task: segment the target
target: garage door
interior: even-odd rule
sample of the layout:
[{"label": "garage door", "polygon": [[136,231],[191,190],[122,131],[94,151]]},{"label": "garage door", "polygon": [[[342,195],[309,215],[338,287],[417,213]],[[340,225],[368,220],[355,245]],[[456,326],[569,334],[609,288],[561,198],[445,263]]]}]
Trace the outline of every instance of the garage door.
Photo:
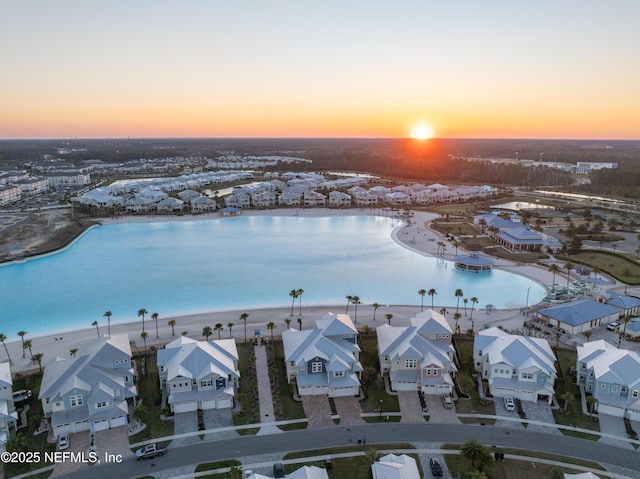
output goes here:
[{"label": "garage door", "polygon": [[217,408],[216,399],[209,399],[201,401],[201,408],[204,410],[215,409]]},{"label": "garage door", "polygon": [[97,421],[92,423],[93,425],[93,429],[94,431],[98,431],[105,430],[109,428],[109,421],[110,420],[106,419],[105,420]]},{"label": "garage door", "polygon": [[231,408],[232,406],[232,402],[231,397],[227,396],[228,397],[222,397],[218,399],[218,405],[217,403],[218,408],[222,409],[223,408]]},{"label": "garage door", "polygon": [[618,407],[613,406],[600,403],[599,405],[598,403],[598,412],[602,414],[606,414],[618,417],[623,417],[624,415],[624,408]]},{"label": "garage door", "polygon": [[126,418],[125,416],[121,416],[119,417],[115,417],[111,418],[110,423],[110,427],[112,427],[112,428],[126,425]]},{"label": "garage door", "polygon": [[175,413],[181,413],[185,412],[196,411],[197,409],[197,401],[192,401],[188,402],[184,402],[171,405],[174,412]]}]

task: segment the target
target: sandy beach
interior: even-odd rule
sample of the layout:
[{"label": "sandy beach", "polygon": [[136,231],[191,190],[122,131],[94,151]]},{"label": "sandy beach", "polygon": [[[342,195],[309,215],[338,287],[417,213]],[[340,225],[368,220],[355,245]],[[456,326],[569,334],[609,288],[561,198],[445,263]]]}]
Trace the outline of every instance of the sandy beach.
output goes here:
[{"label": "sandy beach", "polygon": [[[302,307],[301,315],[296,304],[291,315],[291,307],[264,309],[205,313],[176,317],[163,317],[161,311],[157,327],[152,319],[147,317],[145,321],[145,330],[148,334],[147,347],[164,345],[186,331],[188,336],[203,340],[202,328],[220,323],[225,327],[220,333],[220,338],[230,338],[227,323],[233,322],[232,337],[238,340],[245,340],[245,324],[240,318],[240,313],[248,313],[246,332],[248,338],[253,337],[257,330],[262,337],[270,337],[271,333],[266,326],[270,321],[275,323],[274,336],[279,336],[286,328],[285,318],[292,319],[291,327],[298,327],[298,318],[302,319],[302,329],[314,327],[315,320],[327,312],[345,312],[346,302],[334,305]],[[435,256],[438,241],[447,241],[429,227],[429,223],[439,216],[434,213],[416,212],[411,225],[397,227],[392,234],[394,241],[418,254]],[[98,334],[94,327],[75,331],[37,337],[27,335],[25,339],[32,339],[32,353],[43,353],[43,366],[57,357],[68,357],[72,349],[82,351],[83,346],[96,339]],[[355,318],[353,304],[349,308],[349,313],[360,329],[366,325],[374,328],[386,322],[385,314],[392,314],[391,325],[409,325],[409,319],[421,311],[420,298],[416,295],[416,305],[383,305],[375,311],[370,304],[360,304]],[[476,331],[488,325],[501,325],[507,329],[521,328],[524,318],[520,310],[494,310],[490,312],[476,308],[472,315],[468,304],[465,312],[461,305],[459,327],[466,331],[473,324]],[[316,217],[340,215],[348,216],[377,214],[383,216],[391,215],[387,210],[373,210],[369,208],[341,210],[320,208],[316,209],[280,209],[242,212],[246,216],[299,216]],[[552,275],[543,267],[519,264],[499,259],[494,267],[532,278],[544,285],[551,282]],[[135,216],[102,220],[103,224],[127,222],[194,221],[223,219],[218,212],[209,215],[187,216]],[[24,359],[20,338],[12,335],[6,345],[13,363],[12,372],[19,372],[39,368],[31,360],[27,349]],[[143,348],[141,319],[130,323],[111,325],[111,334],[128,334],[138,348]],[[453,329],[455,308],[447,307],[447,317]],[[106,319],[99,324],[100,335],[107,334]],[[454,248],[448,245],[446,259],[453,260]],[[431,298],[424,297],[424,308],[431,307]],[[173,336],[171,327],[166,323],[172,319],[176,321]],[[434,299],[434,310],[440,311],[436,295]],[[210,339],[218,339],[218,332],[214,331]],[[463,253],[462,249],[458,247],[458,254]],[[0,357],[7,356],[3,350]]]}]

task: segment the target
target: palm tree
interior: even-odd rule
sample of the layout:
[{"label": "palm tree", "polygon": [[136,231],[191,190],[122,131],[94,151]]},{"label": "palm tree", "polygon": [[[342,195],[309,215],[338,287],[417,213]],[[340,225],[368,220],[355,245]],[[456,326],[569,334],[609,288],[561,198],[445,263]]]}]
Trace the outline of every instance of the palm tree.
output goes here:
[{"label": "palm tree", "polygon": [[299,330],[302,330],[302,318],[300,317],[298,317],[297,320],[299,326]]},{"label": "palm tree", "polygon": [[560,268],[555,262],[548,267],[548,271],[553,273],[552,282],[552,284],[555,284],[555,280],[556,272],[557,274],[560,270]]},{"label": "palm tree", "polygon": [[379,456],[378,450],[374,448],[368,448],[366,452],[365,451],[365,456],[369,461],[372,464],[376,462],[378,460]]},{"label": "palm tree", "polygon": [[70,350],[70,355],[74,357],[75,358],[76,356],[77,351],[78,353],[78,348],[73,348],[71,349]]},{"label": "palm tree", "polygon": [[149,411],[147,407],[141,403],[139,403],[134,409],[132,413],[132,417],[137,421],[138,425],[141,425],[147,419],[149,415]]},{"label": "palm tree", "polygon": [[472,319],[473,315],[474,307],[477,302],[478,302],[478,298],[474,296],[475,297],[471,297],[470,300],[472,302],[471,311],[470,319]]},{"label": "palm tree", "polygon": [[246,329],[247,323],[247,319],[249,315],[248,313],[243,313],[240,315],[240,319],[244,322],[244,338],[245,344],[247,341],[247,327]]},{"label": "palm tree", "polygon": [[290,318],[286,318],[284,321],[287,327],[288,330],[290,327],[290,325],[292,321]]},{"label": "palm tree", "polygon": [[23,350],[26,349],[28,349],[30,354],[30,357],[33,358],[32,347],[32,340],[30,339],[26,340],[25,340],[23,344]]},{"label": "palm tree", "polygon": [[624,326],[623,335],[626,336],[626,331],[627,325],[631,320],[632,319],[629,315],[625,315],[625,316],[621,318],[621,320],[624,324]]},{"label": "palm tree", "polygon": [[188,331],[182,331],[181,334],[181,336],[186,337],[188,335]]},{"label": "palm tree", "polygon": [[594,411],[595,405],[596,405],[598,401],[594,396],[590,395],[586,397],[587,406],[588,404],[589,416],[591,417]]},{"label": "palm tree", "polygon": [[464,310],[464,314],[466,318],[467,315],[467,306],[468,300],[467,298],[463,298]]},{"label": "palm tree", "polygon": [[266,327],[270,330],[271,334],[271,340],[273,343],[273,331],[276,327],[276,325],[274,322],[270,322],[268,323],[267,323]]},{"label": "palm tree", "polygon": [[99,327],[98,322],[99,321],[95,320],[91,323],[91,325],[96,327],[97,331],[98,338],[100,336],[99,333]]},{"label": "palm tree", "polygon": [[592,334],[592,331],[588,330],[581,333],[584,335],[588,342]]},{"label": "palm tree", "polygon": [[28,333],[26,331],[20,331],[17,333],[21,338],[22,342],[23,356],[23,360],[26,356],[25,355],[24,336]]},{"label": "palm tree", "polygon": [[457,299],[456,313],[458,312],[459,308],[459,303],[460,299],[463,295],[463,291],[460,289],[456,289],[455,292],[455,296]]},{"label": "palm tree", "polygon": [[362,304],[360,300],[359,296],[353,296],[353,297],[352,301],[355,307],[354,318],[354,322],[358,323],[357,322],[357,308],[358,304]]},{"label": "palm tree", "polygon": [[625,285],[624,294],[627,294],[627,289],[629,281],[629,279],[631,276],[632,275],[630,270],[627,268],[625,268],[621,273],[621,274],[625,279]]},{"label": "palm tree", "polygon": [[345,310],[345,314],[348,314],[348,308],[351,303],[353,300],[353,296],[349,295],[346,296],[347,301],[347,305]]},{"label": "palm tree", "polygon": [[37,353],[32,356],[32,361],[37,362],[39,366],[39,372],[42,373],[42,360],[44,356],[44,354],[42,353]]},{"label": "palm tree", "polygon": [[431,309],[435,308],[434,307],[434,297],[437,293],[435,289],[434,288],[430,288],[427,293],[431,298]]},{"label": "palm tree", "polygon": [[104,313],[103,316],[107,318],[108,324],[108,334],[110,337],[110,319],[113,313],[109,310]]},{"label": "palm tree", "polygon": [[151,316],[151,318],[155,321],[156,337],[157,338],[159,338],[158,327],[158,318],[159,314],[156,312],[154,312]]},{"label": "palm tree", "polygon": [[425,310],[424,309],[424,297],[427,292],[425,289],[420,289],[418,292],[418,293],[421,297],[421,311]]},{"label": "palm tree", "polygon": [[393,314],[389,313],[385,314],[385,316],[388,322],[388,324],[389,326],[392,318],[393,318]]},{"label": "palm tree", "polygon": [[172,336],[175,336],[175,333],[174,328],[176,324],[176,320],[172,319],[168,321],[167,324],[171,326],[172,330]]},{"label": "palm tree", "polygon": [[213,334],[213,331],[211,327],[209,326],[205,326],[204,328],[203,326],[202,334],[208,342],[208,338]]},{"label": "palm tree", "polygon": [[229,330],[229,338],[232,338],[232,328],[234,325],[234,323],[233,322],[229,322],[228,321],[227,326]]},{"label": "palm tree", "polygon": [[372,306],[374,311],[373,320],[375,321],[376,317],[375,319],[377,309],[380,307],[380,304],[376,303],[373,303]]},{"label": "palm tree", "polygon": [[145,330],[145,315],[149,313],[148,312],[146,309],[143,308],[138,310],[138,317],[142,317],[142,332],[146,331]]},{"label": "palm tree", "polygon": [[143,331],[144,332],[141,332],[140,336],[143,340],[144,346],[144,352],[145,358],[147,355],[147,347],[146,340],[148,336],[148,333]]},{"label": "palm tree", "polygon": [[567,261],[564,265],[564,268],[567,272],[567,288],[569,287],[570,277],[570,273],[574,268],[574,266],[572,262],[571,261]]},{"label": "palm tree", "polygon": [[0,343],[1,341],[3,345],[10,365],[11,363],[12,365],[12,361],[8,351],[8,349],[5,342],[7,338],[7,337],[4,333],[0,333]]},{"label": "palm tree", "polygon": [[301,316],[301,303],[302,299],[301,299],[304,292],[305,291],[301,288],[299,288],[296,292],[299,299],[299,313]]},{"label": "palm tree", "polygon": [[488,450],[481,443],[474,439],[470,439],[462,445],[462,452],[465,457],[470,460],[474,469],[481,469],[483,465],[491,464],[492,458]]},{"label": "palm tree", "polygon": [[452,247],[453,245],[455,249],[455,255],[457,255],[457,250],[460,245],[460,243],[456,240],[455,239],[452,243]]},{"label": "palm tree", "polygon": [[223,326],[222,323],[216,323],[214,327],[214,330],[218,331],[218,334],[220,340],[221,331],[223,330]]},{"label": "palm tree", "polygon": [[296,299],[298,294],[297,290],[293,289],[292,289],[289,294],[292,298],[292,301],[291,310],[290,314],[293,315],[293,310],[295,302],[295,298]]},{"label": "palm tree", "polygon": [[455,326],[454,333],[457,333],[459,328],[458,324],[459,318],[460,320],[461,314],[459,313],[454,313]]}]

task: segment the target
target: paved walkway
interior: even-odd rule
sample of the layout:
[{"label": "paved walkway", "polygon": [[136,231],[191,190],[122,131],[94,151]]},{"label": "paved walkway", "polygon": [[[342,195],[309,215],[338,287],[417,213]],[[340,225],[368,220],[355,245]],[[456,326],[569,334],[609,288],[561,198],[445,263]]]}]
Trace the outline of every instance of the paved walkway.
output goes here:
[{"label": "paved walkway", "polygon": [[[256,373],[257,378],[259,399],[260,419],[261,424],[276,421],[274,410],[272,393],[269,375],[269,369],[267,360],[266,349],[265,345],[256,345],[254,348]],[[271,434],[275,432],[281,432],[281,430],[274,425],[262,427],[258,434]]]}]

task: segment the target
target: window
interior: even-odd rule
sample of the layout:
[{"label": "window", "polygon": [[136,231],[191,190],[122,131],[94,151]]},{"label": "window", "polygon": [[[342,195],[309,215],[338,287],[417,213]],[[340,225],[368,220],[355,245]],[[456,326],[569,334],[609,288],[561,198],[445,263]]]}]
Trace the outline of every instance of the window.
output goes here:
[{"label": "window", "polygon": [[416,368],[417,366],[417,360],[415,359],[406,359],[405,362],[405,367],[410,368]]},{"label": "window", "polygon": [[343,377],[344,375],[344,371],[335,371],[333,375],[335,376],[333,377]]},{"label": "window", "polygon": [[106,401],[102,401],[97,403],[96,404],[96,409],[98,409],[107,407],[107,403]]},{"label": "window", "polygon": [[528,380],[532,380],[534,375],[530,372],[522,372],[521,375],[521,379]]},{"label": "window", "polygon": [[211,379],[207,379],[209,380],[201,380],[200,383],[200,387],[203,388],[211,388],[213,383]]},{"label": "window", "polygon": [[290,365],[291,367],[295,367],[295,363],[294,361],[290,361]]},{"label": "window", "polygon": [[611,385],[611,393],[618,393],[619,390],[619,386],[617,385]]},{"label": "window", "polygon": [[602,390],[605,390],[607,387],[606,383],[601,383],[601,386],[600,386]]},{"label": "window", "polygon": [[313,362],[311,366],[311,372],[314,373],[321,373],[322,371],[322,362]]},{"label": "window", "polygon": [[81,406],[83,403],[83,399],[82,395],[73,395],[75,396],[70,396],[70,403],[71,407]]},{"label": "window", "polygon": [[384,355],[383,358],[384,361],[389,361],[389,355]]},{"label": "window", "polygon": [[633,398],[638,398],[640,395],[640,391],[638,390],[633,390],[632,395]]}]

